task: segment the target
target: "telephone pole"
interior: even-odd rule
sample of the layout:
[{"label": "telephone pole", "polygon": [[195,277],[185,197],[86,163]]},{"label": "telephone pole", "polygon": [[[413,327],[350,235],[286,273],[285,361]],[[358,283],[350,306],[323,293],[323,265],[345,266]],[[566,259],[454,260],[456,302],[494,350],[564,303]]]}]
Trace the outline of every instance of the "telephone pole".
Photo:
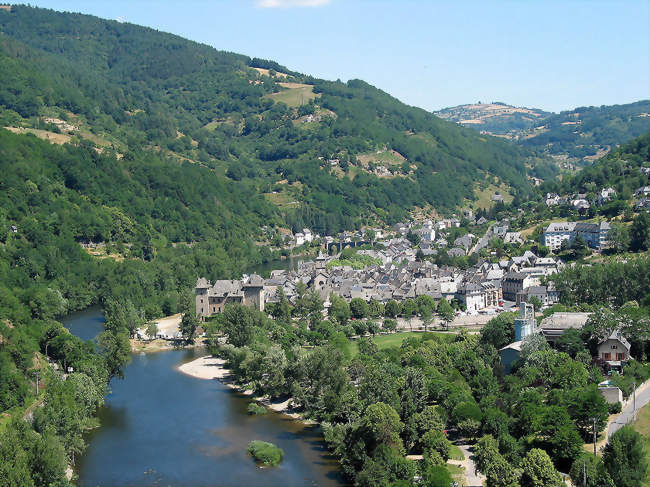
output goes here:
[{"label": "telephone pole", "polygon": [[598,455],[597,454],[597,446],[596,448],[597,440],[597,434],[596,425],[597,419],[596,417],[592,417],[593,425],[593,448],[594,456]]}]

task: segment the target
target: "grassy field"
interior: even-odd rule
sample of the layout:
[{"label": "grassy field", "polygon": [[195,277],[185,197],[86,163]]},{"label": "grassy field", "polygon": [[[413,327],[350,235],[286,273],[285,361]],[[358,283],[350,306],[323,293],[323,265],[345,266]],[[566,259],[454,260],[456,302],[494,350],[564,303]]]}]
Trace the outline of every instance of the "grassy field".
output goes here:
[{"label": "grassy field", "polygon": [[313,86],[304,84],[292,83],[279,83],[289,89],[268,95],[266,97],[278,102],[284,103],[291,107],[297,107],[303,104],[307,103],[311,100],[320,96],[320,94],[313,93]]},{"label": "grassy field", "polygon": [[491,199],[497,192],[504,196],[504,202],[509,203],[515,198],[507,192],[508,188],[503,184],[496,186],[493,184],[489,184],[485,189],[475,188],[475,193],[478,199],[470,204],[476,208],[481,208],[485,210],[489,209],[495,205],[495,202]]},{"label": "grassy field", "polygon": [[289,194],[285,192],[280,192],[276,193],[265,193],[264,196],[269,202],[279,207],[294,207],[299,206],[299,203]]},{"label": "grassy field", "polygon": [[[632,425],[633,428],[643,436],[646,458],[650,458],[650,403],[639,410],[637,420]],[[650,468],[646,475],[646,479],[643,483],[643,487],[650,487]]]},{"label": "grassy field", "polygon": [[[409,338],[420,338],[425,334],[421,332],[402,332],[400,333],[396,333],[385,335],[378,335],[373,338],[373,340],[377,345],[380,350],[392,347],[400,347],[403,341]],[[436,335],[445,337],[447,339],[453,339],[453,335],[442,333],[434,333],[430,332],[429,335]],[[357,355],[358,351],[356,341],[352,341],[353,351],[353,355]],[[462,454],[459,452],[461,456],[462,460]]]},{"label": "grassy field", "polygon": [[401,164],[406,160],[402,155],[395,151],[385,151],[383,150],[378,152],[376,151],[369,152],[357,155],[358,161],[365,167],[371,162],[372,162],[386,166]]}]

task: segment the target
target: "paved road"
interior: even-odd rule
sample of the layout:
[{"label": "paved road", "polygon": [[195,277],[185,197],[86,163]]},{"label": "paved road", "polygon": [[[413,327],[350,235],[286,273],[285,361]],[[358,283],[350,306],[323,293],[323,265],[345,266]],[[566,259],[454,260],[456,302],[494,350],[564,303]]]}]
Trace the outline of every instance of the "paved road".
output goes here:
[{"label": "paved road", "polygon": [[460,444],[458,445],[466,459],[460,463],[465,468],[466,484],[467,487],[482,487],[486,478],[476,470],[473,453],[474,445]]},{"label": "paved road", "polygon": [[[633,420],[634,412],[634,401],[631,401],[614,420],[608,424],[608,437]],[[650,402],[650,381],[647,381],[641,388],[637,389],[636,400],[636,409],[637,411]]]},{"label": "paved road", "polygon": [[477,252],[488,245],[490,237],[493,237],[492,232],[494,224],[489,226],[484,236],[480,238],[474,246],[470,249],[469,255]]}]

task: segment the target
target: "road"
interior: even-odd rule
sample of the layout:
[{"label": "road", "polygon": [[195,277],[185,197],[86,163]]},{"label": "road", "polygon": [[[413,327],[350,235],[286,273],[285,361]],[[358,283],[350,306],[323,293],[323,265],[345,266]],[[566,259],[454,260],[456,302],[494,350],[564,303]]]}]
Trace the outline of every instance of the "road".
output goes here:
[{"label": "road", "polygon": [[[615,419],[608,424],[608,437],[633,420],[634,414],[634,401],[630,401],[630,402]],[[637,411],[650,402],[650,381],[648,381],[637,390],[636,399],[636,409]]]},{"label": "road", "polygon": [[477,242],[471,249],[469,253],[470,255],[479,251],[483,248],[487,246],[489,242],[489,239],[493,236],[491,232],[494,224],[489,226],[484,236],[480,238]]},{"label": "road", "polygon": [[474,445],[460,444],[458,446],[465,457],[465,461],[459,462],[465,470],[466,484],[467,487],[482,487],[486,479],[483,475],[476,471],[476,466],[474,462],[473,449],[474,451]]}]

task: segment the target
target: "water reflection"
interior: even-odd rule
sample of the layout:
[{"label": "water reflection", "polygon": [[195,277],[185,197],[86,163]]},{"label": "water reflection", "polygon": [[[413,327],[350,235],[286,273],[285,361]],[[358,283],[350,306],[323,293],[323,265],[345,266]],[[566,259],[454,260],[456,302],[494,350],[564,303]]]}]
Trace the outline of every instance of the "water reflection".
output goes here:
[{"label": "water reflection", "polygon": [[[201,352],[177,350],[146,355],[134,355],[125,372],[125,380],[114,380],[105,406],[100,412],[101,427],[88,434],[88,448],[77,464],[79,487],[112,486],[116,487],[147,486],[207,487],[211,486],[329,486],[342,484],[338,463],[328,454],[317,427],[302,425],[284,416],[270,412],[263,416],[248,416],[247,411],[249,399],[227,388],[221,382],[195,379],[176,371],[177,366],[198,356]],[[278,468],[259,469],[245,451],[251,440],[271,441],[284,450],[286,458]],[[89,327],[102,322],[101,311],[85,314]],[[67,325],[81,326],[79,316],[74,316]]]}]

